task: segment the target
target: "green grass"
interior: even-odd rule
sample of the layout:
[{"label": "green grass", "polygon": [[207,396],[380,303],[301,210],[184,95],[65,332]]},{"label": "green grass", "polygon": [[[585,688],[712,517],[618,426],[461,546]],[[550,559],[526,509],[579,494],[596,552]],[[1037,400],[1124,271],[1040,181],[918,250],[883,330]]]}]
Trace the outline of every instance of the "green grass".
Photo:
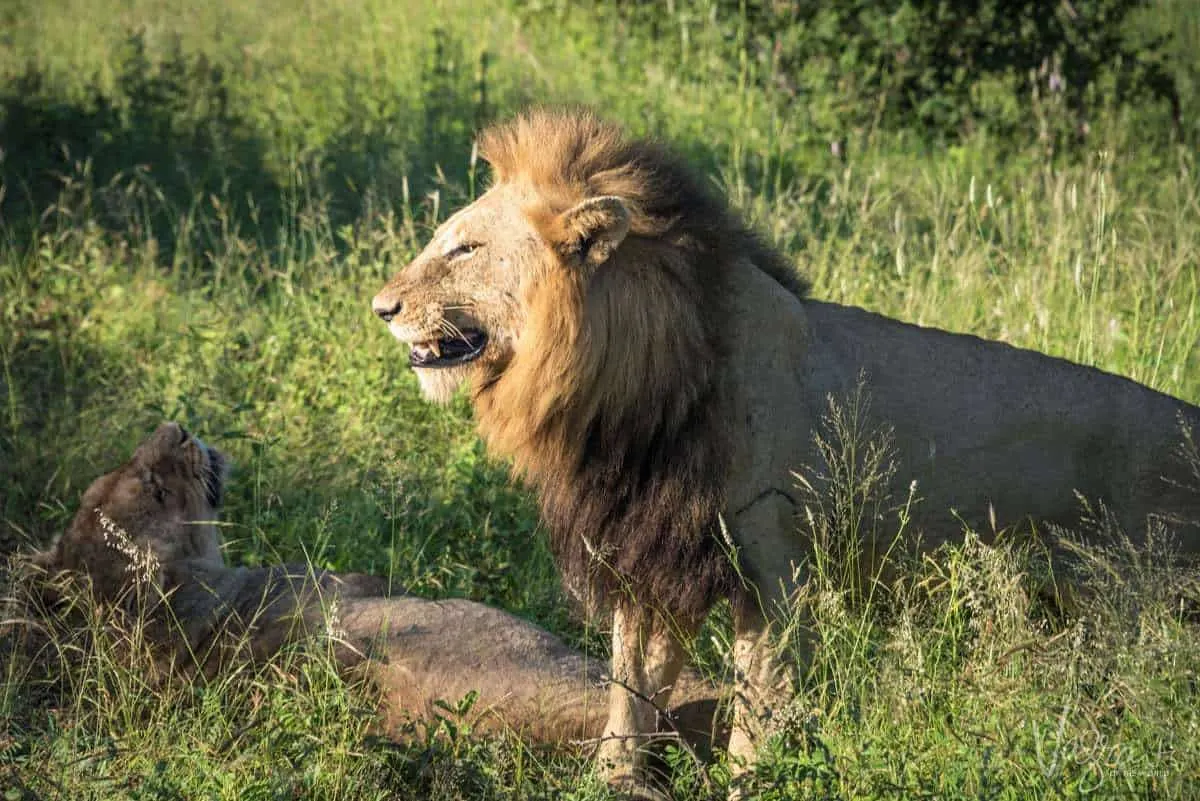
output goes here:
[{"label": "green grass", "polygon": [[[1100,118],[1085,149],[1050,160],[1039,146],[990,141],[986,131],[940,148],[904,132],[852,131],[847,162],[807,135],[804,104],[756,86],[725,21],[681,2],[678,45],[664,47],[607,10],[564,3],[493,5],[473,0],[308,3],[12,2],[0,11],[0,148],[4,148],[0,255],[0,551],[43,544],[65,526],[86,483],[121,460],[161,418],[179,419],[235,458],[225,532],[234,563],[307,559],[323,567],[388,574],[423,596],[465,596],[504,607],[585,644],[598,636],[568,613],[529,498],[483,453],[465,402],[443,410],[423,403],[397,346],[369,312],[370,296],[420,246],[431,227],[476,190],[469,138],[476,125],[531,101],[592,103],[637,131],[662,134],[684,149],[813,280],[816,297],[857,304],[921,324],[977,333],[1101,367],[1200,402],[1200,186],[1194,152],[1146,132],[1144,118],[1119,109]],[[1023,576],[1037,567],[1035,555],[972,544],[911,568],[905,586],[866,607],[834,586],[823,589],[814,689],[798,702],[763,768],[763,798],[1189,798],[1200,776],[1197,631],[1158,595],[1136,619],[1103,609],[1082,623],[1048,628]],[[579,761],[445,727],[419,731],[405,746],[386,746],[369,734],[369,691],[339,682],[326,661],[285,655],[277,669],[204,687],[138,688],[135,669],[100,655],[67,651],[71,689],[44,703],[17,656],[0,656],[0,786],[9,798],[386,798],[600,797]],[[703,775],[680,754],[674,780],[681,798],[701,798],[724,780],[721,764]],[[1160,19],[1200,41],[1186,3],[1165,3]],[[720,626],[705,630],[699,654],[711,665],[725,646]]]}]

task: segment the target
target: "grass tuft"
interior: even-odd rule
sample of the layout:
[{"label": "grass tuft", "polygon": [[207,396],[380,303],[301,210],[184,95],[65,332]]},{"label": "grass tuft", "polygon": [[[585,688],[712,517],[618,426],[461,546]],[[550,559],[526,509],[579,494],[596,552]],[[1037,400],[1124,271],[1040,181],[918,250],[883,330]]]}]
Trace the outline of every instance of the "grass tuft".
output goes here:
[{"label": "grass tuft", "polygon": [[[658,27],[633,25],[602,4],[461,0],[333,2],[299,9],[286,2],[184,4],[171,0],[20,0],[0,20],[0,553],[43,545],[66,527],[84,486],[123,458],[163,418],[175,418],[230,453],[236,465],[227,500],[227,557],[235,566],[306,560],[318,568],[379,573],[427,597],[469,597],[505,607],[603,655],[602,632],[566,605],[530,499],[483,453],[464,400],[444,410],[424,404],[396,346],[369,313],[369,297],[486,178],[469,144],[476,127],[532,101],[590,103],[637,132],[659,135],[682,149],[813,281],[815,295],[921,323],[990,337],[1112,370],[1193,402],[1200,401],[1200,194],[1194,154],[1134,109],[1097,108],[1085,145],[1066,154],[980,129],[943,143],[875,126],[837,129],[843,95],[809,98],[774,82],[723,3],[671,2]],[[980,533],[923,561],[898,553],[908,499],[876,495],[891,458],[885,432],[863,429],[863,397],[831,407],[821,443],[835,470],[802,488],[812,514],[803,522],[817,547],[808,692],[789,710],[757,773],[758,798],[1191,798],[1200,779],[1194,576],[1170,563],[1165,533],[1149,555],[1077,546],[1073,576],[1049,574],[1046,554],[1019,538]],[[11,624],[0,647],[0,790],[6,798],[609,798],[580,761],[468,730],[451,698],[443,719],[386,744],[371,727],[371,691],[344,681],[321,650],[286,651],[267,665],[196,683],[160,677],[138,629],[82,604],[50,630]],[[1184,80],[1194,72],[1195,15],[1183,0],[1163,0],[1145,13],[1148,29],[1180,31],[1171,48]],[[728,768],[667,753],[677,797],[700,800],[724,789]],[[697,643],[697,661],[716,670],[727,641],[720,611]],[[1081,577],[1089,592],[1072,599],[1064,579]]]}]

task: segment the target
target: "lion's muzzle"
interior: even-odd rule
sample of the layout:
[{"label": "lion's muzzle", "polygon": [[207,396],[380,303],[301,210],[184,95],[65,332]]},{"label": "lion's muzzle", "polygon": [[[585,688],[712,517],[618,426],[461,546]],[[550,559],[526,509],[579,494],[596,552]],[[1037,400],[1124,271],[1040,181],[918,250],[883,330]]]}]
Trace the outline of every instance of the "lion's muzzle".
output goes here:
[{"label": "lion's muzzle", "polygon": [[387,288],[374,297],[372,303],[372,310],[378,317],[386,323],[390,323],[401,310],[403,306],[402,300],[390,297]]}]

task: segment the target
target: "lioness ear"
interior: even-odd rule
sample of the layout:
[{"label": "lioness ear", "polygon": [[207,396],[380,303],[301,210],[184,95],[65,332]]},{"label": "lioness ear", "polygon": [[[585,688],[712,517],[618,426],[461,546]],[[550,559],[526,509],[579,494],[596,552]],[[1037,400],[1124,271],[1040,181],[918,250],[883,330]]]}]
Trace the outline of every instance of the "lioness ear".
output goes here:
[{"label": "lioness ear", "polygon": [[559,215],[552,223],[550,234],[555,247],[565,258],[593,267],[598,266],[608,260],[627,235],[630,227],[630,214],[624,202],[616,196],[601,196],[586,200]]}]

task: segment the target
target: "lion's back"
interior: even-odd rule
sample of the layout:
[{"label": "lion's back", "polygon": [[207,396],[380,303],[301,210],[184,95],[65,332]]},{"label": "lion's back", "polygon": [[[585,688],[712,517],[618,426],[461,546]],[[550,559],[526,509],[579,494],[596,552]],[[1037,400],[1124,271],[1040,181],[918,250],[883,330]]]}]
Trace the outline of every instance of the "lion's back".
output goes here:
[{"label": "lion's back", "polygon": [[895,490],[900,493],[915,478],[927,525],[957,535],[962,525],[959,515],[976,524],[1013,523],[1026,517],[1070,524],[1079,518],[1078,493],[1113,504],[1133,526],[1156,504],[1197,504],[1200,492],[1186,497],[1169,491],[1163,473],[1180,468],[1173,456],[1184,436],[1179,421],[1200,426],[1200,408],[1111,373],[999,342],[905,323],[851,307],[805,300],[812,341],[803,383],[811,404],[825,396],[846,397],[862,374],[875,423],[892,428],[899,465]]}]

